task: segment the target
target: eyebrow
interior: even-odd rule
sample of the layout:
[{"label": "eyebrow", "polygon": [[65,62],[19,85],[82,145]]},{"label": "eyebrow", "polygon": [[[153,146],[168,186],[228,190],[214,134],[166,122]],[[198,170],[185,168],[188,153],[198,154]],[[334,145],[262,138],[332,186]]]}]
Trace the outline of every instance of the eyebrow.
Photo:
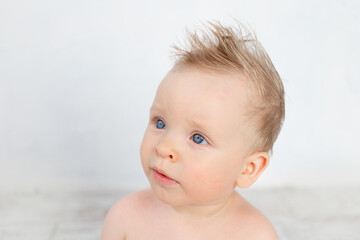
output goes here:
[{"label": "eyebrow", "polygon": [[192,118],[192,119],[189,120],[191,124],[192,125],[198,128],[200,128],[204,130],[207,130],[208,128],[204,122],[197,120]]},{"label": "eyebrow", "polygon": [[160,111],[164,109],[162,108],[157,105],[152,105],[150,108],[150,112],[153,111]]},{"label": "eyebrow", "polygon": [[208,135],[209,139],[210,137],[212,141],[216,141],[217,139],[221,138],[221,136],[217,130],[213,128],[206,124],[206,121],[200,121],[196,119],[193,118],[189,120],[191,125],[203,132],[204,134]]}]

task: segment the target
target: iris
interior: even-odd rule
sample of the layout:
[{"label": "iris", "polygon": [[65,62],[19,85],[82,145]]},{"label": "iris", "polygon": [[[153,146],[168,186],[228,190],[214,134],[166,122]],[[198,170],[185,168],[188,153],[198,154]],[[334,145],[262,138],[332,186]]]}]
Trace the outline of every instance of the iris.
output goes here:
[{"label": "iris", "polygon": [[161,120],[160,119],[156,121],[156,126],[158,129],[162,129],[165,128],[165,123]]}]

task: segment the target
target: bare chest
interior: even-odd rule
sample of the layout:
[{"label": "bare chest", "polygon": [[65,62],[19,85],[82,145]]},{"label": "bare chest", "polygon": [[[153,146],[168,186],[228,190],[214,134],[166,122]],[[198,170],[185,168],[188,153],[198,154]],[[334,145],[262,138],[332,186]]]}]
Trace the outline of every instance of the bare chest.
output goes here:
[{"label": "bare chest", "polygon": [[204,224],[198,224],[194,223],[190,224],[187,224],[181,221],[165,219],[155,218],[145,218],[135,224],[127,231],[126,240],[173,240],[183,240],[185,239],[200,240],[204,239],[209,240],[216,240],[220,239],[224,240],[231,239],[241,239],[241,228],[234,226],[227,222],[219,222],[215,221]]}]

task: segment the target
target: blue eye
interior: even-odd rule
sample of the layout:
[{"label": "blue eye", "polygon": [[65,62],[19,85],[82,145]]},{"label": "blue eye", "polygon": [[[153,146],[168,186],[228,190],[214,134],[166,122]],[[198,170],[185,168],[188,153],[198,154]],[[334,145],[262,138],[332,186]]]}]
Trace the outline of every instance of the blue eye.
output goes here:
[{"label": "blue eye", "polygon": [[208,144],[206,140],[199,134],[194,134],[192,138],[195,143],[205,145],[203,144]]},{"label": "blue eye", "polygon": [[156,122],[156,128],[161,129],[165,128],[165,124],[162,120],[158,119]]}]

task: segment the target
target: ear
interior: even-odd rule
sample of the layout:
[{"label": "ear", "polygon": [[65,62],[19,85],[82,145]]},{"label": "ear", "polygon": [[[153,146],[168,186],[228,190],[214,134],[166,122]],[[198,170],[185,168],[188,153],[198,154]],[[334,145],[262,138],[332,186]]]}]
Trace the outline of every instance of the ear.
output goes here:
[{"label": "ear", "polygon": [[245,159],[245,163],[244,168],[236,182],[236,185],[241,188],[246,188],[253,184],[256,180],[266,168],[268,165],[270,158],[269,154],[266,152],[256,152]]}]

